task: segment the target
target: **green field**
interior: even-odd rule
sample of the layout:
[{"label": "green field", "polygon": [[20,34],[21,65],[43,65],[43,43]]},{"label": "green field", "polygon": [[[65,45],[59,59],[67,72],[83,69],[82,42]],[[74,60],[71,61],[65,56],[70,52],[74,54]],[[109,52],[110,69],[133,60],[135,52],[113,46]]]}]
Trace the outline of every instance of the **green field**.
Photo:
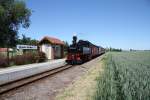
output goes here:
[{"label": "green field", "polygon": [[140,51],[138,52],[111,52],[107,53],[103,59],[104,60],[104,64],[103,68],[104,70],[99,76],[96,80],[97,80],[97,89],[94,98],[96,100],[150,100],[150,52],[148,51]]}]

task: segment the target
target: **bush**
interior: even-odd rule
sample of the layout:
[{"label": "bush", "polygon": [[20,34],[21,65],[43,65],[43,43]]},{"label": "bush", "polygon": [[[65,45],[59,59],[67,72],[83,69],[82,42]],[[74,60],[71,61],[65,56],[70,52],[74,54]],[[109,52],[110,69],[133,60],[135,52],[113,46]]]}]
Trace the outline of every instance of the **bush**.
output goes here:
[{"label": "bush", "polygon": [[34,63],[35,62],[34,57],[34,55],[33,54],[25,53],[27,54],[19,55],[15,56],[13,59],[14,64],[16,65],[20,65]]},{"label": "bush", "polygon": [[7,58],[1,57],[0,58],[0,67],[8,67]]},{"label": "bush", "polygon": [[47,60],[46,54],[43,52],[38,52],[39,58],[39,62],[43,62]]},{"label": "bush", "polygon": [[47,60],[46,54],[43,52],[38,52],[35,54],[35,58],[36,62],[43,62]]},{"label": "bush", "polygon": [[26,53],[22,55],[15,56],[13,59],[14,64],[17,65],[29,64],[34,63],[43,62],[47,59],[45,53],[41,52],[37,52],[35,53]]},{"label": "bush", "polygon": [[[29,64],[43,62],[47,60],[47,58],[45,54],[46,53],[40,52],[35,52],[33,53],[30,52],[26,53],[22,55],[18,55],[14,57],[9,60],[10,61],[10,65],[20,65]],[[3,56],[0,55],[0,67],[8,67],[9,66],[7,60],[7,58]]]}]

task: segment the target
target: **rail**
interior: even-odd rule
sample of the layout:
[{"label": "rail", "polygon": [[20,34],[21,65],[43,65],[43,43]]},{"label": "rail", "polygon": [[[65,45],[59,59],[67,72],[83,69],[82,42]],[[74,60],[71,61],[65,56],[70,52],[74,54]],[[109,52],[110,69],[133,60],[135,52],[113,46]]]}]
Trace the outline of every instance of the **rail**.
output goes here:
[{"label": "rail", "polygon": [[72,65],[65,65],[51,70],[49,71],[48,71],[38,74],[28,77],[15,81],[11,82],[6,84],[0,85],[0,94],[4,93],[18,87],[20,87],[33,82],[41,79],[46,77],[50,75],[52,75],[59,72],[67,69],[72,67]]}]

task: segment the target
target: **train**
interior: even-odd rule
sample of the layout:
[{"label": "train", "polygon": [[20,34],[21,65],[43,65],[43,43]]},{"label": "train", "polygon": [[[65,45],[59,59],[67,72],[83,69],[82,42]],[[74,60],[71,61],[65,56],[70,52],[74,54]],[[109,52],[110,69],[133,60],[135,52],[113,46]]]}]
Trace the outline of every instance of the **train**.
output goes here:
[{"label": "train", "polygon": [[88,41],[84,40],[79,40],[77,43],[77,36],[73,36],[73,39],[72,44],[68,47],[67,52],[68,52],[66,61],[68,65],[69,64],[73,64],[71,65],[77,64],[81,64],[90,60],[105,53],[105,49],[103,47],[99,46],[97,46]]}]

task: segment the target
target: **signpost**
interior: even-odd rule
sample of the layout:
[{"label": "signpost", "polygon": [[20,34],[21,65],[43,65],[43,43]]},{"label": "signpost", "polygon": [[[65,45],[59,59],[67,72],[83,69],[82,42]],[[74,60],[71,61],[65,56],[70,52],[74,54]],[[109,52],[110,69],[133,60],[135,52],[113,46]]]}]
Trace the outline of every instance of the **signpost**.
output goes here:
[{"label": "signpost", "polygon": [[16,48],[19,49],[26,50],[35,49],[36,51],[37,47],[38,46],[28,45],[17,45]]}]

